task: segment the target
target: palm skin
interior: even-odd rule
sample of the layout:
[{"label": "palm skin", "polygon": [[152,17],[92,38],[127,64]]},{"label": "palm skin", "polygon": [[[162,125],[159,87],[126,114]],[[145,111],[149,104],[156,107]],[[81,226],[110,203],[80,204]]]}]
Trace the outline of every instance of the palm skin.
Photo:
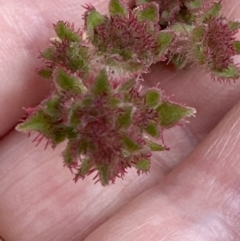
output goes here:
[{"label": "palm skin", "polygon": [[[0,108],[0,177],[0,234],[8,241],[14,240],[23,241],[38,240],[51,241],[80,240],[93,241],[97,240],[152,241],[166,240],[171,241],[194,240],[227,241],[240,239],[239,211],[240,209],[239,194],[240,161],[238,157],[240,122],[240,105],[236,104],[240,93],[240,83],[233,84],[220,84],[211,80],[201,69],[192,69],[180,71],[154,66],[150,75],[145,76],[147,85],[154,85],[159,81],[167,96],[175,95],[170,98],[194,107],[198,110],[197,118],[190,119],[190,123],[183,126],[178,126],[164,132],[164,142],[172,150],[153,156],[150,174],[139,176],[131,169],[123,180],[118,180],[114,186],[102,187],[99,183],[94,185],[91,176],[74,184],[72,175],[67,168],[63,168],[61,153],[64,144],[53,150],[44,150],[44,142],[35,148],[31,138],[12,129],[24,112],[21,106],[34,106],[49,92],[49,85],[46,81],[39,79],[34,70],[42,64],[36,58],[38,51],[47,46],[47,41],[53,34],[50,24],[60,19],[74,21],[80,26],[82,10],[81,5],[88,1],[70,0],[46,1],[10,0],[1,4],[0,15],[0,42],[1,65]],[[233,1],[224,1],[226,16],[236,20],[239,9]],[[108,1],[96,2],[95,6],[100,10],[106,11]],[[223,119],[223,117],[235,104],[235,106]],[[215,127],[220,120],[219,126]],[[231,16],[226,15],[230,12]]]}]

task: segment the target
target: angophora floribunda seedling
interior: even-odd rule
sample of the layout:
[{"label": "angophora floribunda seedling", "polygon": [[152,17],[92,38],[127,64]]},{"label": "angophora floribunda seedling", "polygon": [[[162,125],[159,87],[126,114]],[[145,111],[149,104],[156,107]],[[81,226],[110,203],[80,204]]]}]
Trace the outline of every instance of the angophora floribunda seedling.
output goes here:
[{"label": "angophora floribunda seedling", "polygon": [[64,164],[75,173],[75,181],[95,172],[97,179],[104,185],[114,182],[117,177],[123,177],[129,167],[133,167],[140,173],[149,171],[152,152],[166,151],[166,146],[161,142],[163,130],[174,126],[187,117],[194,115],[195,109],[174,102],[163,96],[159,88],[143,88],[142,84],[144,79],[142,75],[149,72],[149,67],[158,62],[174,65],[178,70],[188,65],[201,65],[213,78],[221,81],[236,80],[239,76],[239,69],[232,59],[240,52],[240,42],[234,38],[240,26],[239,22],[229,21],[221,14],[222,3],[218,2],[205,3],[200,0],[160,0],[156,1],[142,0],[137,0],[134,6],[130,7],[122,0],[110,0],[108,15],[102,15],[91,4],[83,6],[85,10],[83,16],[84,24],[82,28],[75,30],[74,25],[67,22],[59,21],[53,26],[57,36],[50,40],[50,46],[40,53],[46,64],[38,71],[39,75],[52,81],[52,91],[47,99],[43,100],[37,107],[27,109],[27,115],[16,128],[20,131],[27,132],[38,132],[35,140],[40,141],[45,138],[53,147],[66,140],[66,147],[63,153]]}]

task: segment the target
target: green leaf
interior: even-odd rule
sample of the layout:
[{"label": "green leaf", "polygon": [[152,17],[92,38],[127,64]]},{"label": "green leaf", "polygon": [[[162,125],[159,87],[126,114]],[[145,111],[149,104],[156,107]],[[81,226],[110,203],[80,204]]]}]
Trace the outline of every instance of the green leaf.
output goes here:
[{"label": "green leaf", "polygon": [[148,140],[147,143],[147,144],[151,151],[163,151],[167,149],[163,146],[154,142]]},{"label": "green leaf", "polygon": [[131,90],[135,85],[136,84],[136,80],[135,79],[131,79],[127,81],[122,84],[119,89],[119,92],[127,92]]},{"label": "green leaf", "polygon": [[98,12],[94,9],[92,10],[90,10],[87,14],[86,22],[87,34],[89,37],[93,37],[93,32],[96,27],[99,26],[105,22],[105,17]]},{"label": "green leaf", "polygon": [[80,105],[75,103],[75,104],[72,105],[71,108],[69,116],[69,119],[70,125],[77,126],[81,123],[81,119],[79,115],[79,111],[81,110],[81,106]]},{"label": "green leaf", "polygon": [[73,44],[67,49],[66,54],[67,52],[67,64],[71,70],[75,72],[75,71],[79,70],[82,72],[88,72],[89,68],[88,59],[88,49],[85,47],[77,45],[73,45]]},{"label": "green leaf", "polygon": [[240,22],[236,21],[229,21],[228,23],[229,29],[233,31],[239,29],[240,27]]},{"label": "green leaf", "polygon": [[16,127],[17,130],[26,132],[33,131],[37,131],[45,135],[49,136],[49,135],[52,131],[52,127],[51,118],[42,110],[40,110],[28,117],[28,119],[23,122]]},{"label": "green leaf", "polygon": [[211,72],[216,76],[223,79],[235,79],[239,78],[240,73],[239,72],[239,68],[236,66],[232,64],[231,64],[228,66],[229,67],[222,70],[212,70]]},{"label": "green leaf", "polygon": [[173,34],[171,32],[167,32],[161,31],[158,35],[157,40],[157,44],[158,42],[159,46],[158,50],[161,55],[168,47],[169,47],[172,42],[173,38]]},{"label": "green leaf", "polygon": [[173,31],[178,35],[181,34],[191,33],[193,31],[194,27],[194,26],[188,24],[182,23],[177,23],[173,25],[168,28]]},{"label": "green leaf", "polygon": [[71,41],[74,42],[79,42],[80,40],[80,38],[77,33],[76,33],[66,25],[67,24],[62,21],[60,21],[56,24],[55,29],[56,32],[58,37],[62,40],[66,39]]},{"label": "green leaf", "polygon": [[[118,48],[118,51],[113,51],[115,52],[119,52],[116,54],[118,54],[122,57],[123,61],[127,61],[126,62],[132,59],[134,54],[133,52],[128,49],[121,49],[119,50]],[[129,67],[129,71],[131,71],[131,68],[133,72],[135,67]],[[118,61],[117,63],[119,63]],[[113,55],[114,57],[114,54]]]},{"label": "green leaf", "polygon": [[153,137],[158,137],[159,135],[159,133],[158,126],[154,123],[153,122],[149,124],[145,129],[146,132]]},{"label": "green leaf", "polygon": [[67,145],[66,149],[64,150],[62,154],[64,159],[64,163],[68,166],[71,166],[69,165],[73,164],[73,162],[76,157],[73,155],[72,150],[72,144],[70,141]]},{"label": "green leaf", "polygon": [[215,2],[217,3],[214,3],[212,7],[205,12],[204,13],[200,18],[199,21],[205,23],[203,22],[207,22],[210,19],[215,18],[220,16],[220,13],[222,8],[222,4],[219,2]]},{"label": "green leaf", "polygon": [[49,136],[51,139],[54,146],[55,146],[60,143],[64,141],[67,137],[68,132],[68,128],[65,128],[65,126],[58,126],[53,129],[52,130]]},{"label": "green leaf", "polygon": [[121,99],[117,98],[114,98],[114,97],[110,99],[109,102],[110,107],[114,108],[118,107],[118,105],[122,102]]},{"label": "green leaf", "polygon": [[156,89],[150,89],[148,90],[147,90],[145,95],[146,99],[146,103],[149,107],[153,108],[157,107],[158,103],[159,105],[160,97],[160,91]]},{"label": "green leaf", "polygon": [[88,173],[93,166],[93,163],[88,159],[84,159],[82,163],[79,172],[80,170],[80,175],[83,176],[85,176],[87,173],[88,175]]},{"label": "green leaf", "polygon": [[127,128],[129,127],[131,123],[131,119],[132,107],[129,106],[125,108],[123,113],[121,113],[118,117],[116,122],[116,126],[119,127]]},{"label": "green leaf", "polygon": [[64,131],[66,135],[66,136],[69,140],[72,139],[76,139],[79,135],[78,131],[73,127],[69,126],[64,126]]},{"label": "green leaf", "polygon": [[205,34],[205,30],[203,26],[198,26],[194,28],[191,33],[192,35],[193,41],[196,42],[202,42],[204,34]]},{"label": "green leaf", "polygon": [[152,1],[150,0],[136,0],[136,4],[137,6],[140,5],[144,4],[149,3]]},{"label": "green leaf", "polygon": [[155,23],[159,21],[159,9],[158,4],[153,2],[154,3],[143,4],[145,5],[140,5],[139,7],[135,8],[135,11],[139,20],[142,21],[150,21]]},{"label": "green leaf", "polygon": [[44,59],[52,61],[54,60],[54,56],[56,51],[54,47],[50,47],[45,49],[41,52],[41,55]]},{"label": "green leaf", "polygon": [[62,90],[67,91],[73,94],[78,94],[82,92],[81,87],[82,87],[80,82],[81,81],[76,78],[70,75],[63,70],[61,69],[59,69],[56,74],[56,80],[57,84]]},{"label": "green leaf", "polygon": [[110,93],[110,85],[108,80],[108,76],[107,75],[106,70],[101,70],[98,76],[97,76],[92,88],[92,93],[95,95],[99,95],[106,94]]},{"label": "green leaf", "polygon": [[44,109],[46,112],[47,113],[52,116],[57,115],[59,111],[59,106],[61,102],[60,97],[56,95],[55,95],[51,97],[51,99],[46,100],[43,104]]},{"label": "green leaf", "polygon": [[97,166],[98,170],[100,179],[102,185],[105,186],[109,184],[109,180],[110,168],[109,164],[100,164]]},{"label": "green leaf", "polygon": [[186,0],[186,3],[184,3],[186,7],[193,10],[194,9],[199,9],[202,5],[202,0],[194,0],[192,1],[187,2]]},{"label": "green leaf", "polygon": [[184,56],[180,56],[177,54],[175,54],[171,59],[171,61],[177,69],[181,69],[185,67],[188,62],[187,61],[186,57]]},{"label": "green leaf", "polygon": [[79,143],[78,148],[78,150],[80,154],[85,154],[90,146],[88,141],[87,140],[83,140]]},{"label": "green leaf", "polygon": [[110,16],[120,15],[121,16],[126,16],[127,12],[126,6],[124,4],[121,0],[110,0],[109,5],[109,10]]},{"label": "green leaf", "polygon": [[93,101],[93,97],[92,99],[89,95],[88,97],[85,97],[82,101],[81,103],[82,107],[87,107],[91,106],[91,105]]},{"label": "green leaf", "polygon": [[134,141],[130,138],[126,136],[126,137],[123,138],[123,143],[126,148],[126,150],[130,152],[134,152],[140,149],[140,146]]},{"label": "green leaf", "polygon": [[240,54],[240,41],[234,41],[233,46],[233,47],[237,54]]},{"label": "green leaf", "polygon": [[127,71],[136,74],[134,73],[138,73],[142,72],[143,68],[143,64],[141,63],[139,63],[133,60],[132,62],[131,60],[127,62],[122,64],[122,68]]},{"label": "green leaf", "polygon": [[194,56],[198,62],[198,64],[202,65],[206,63],[207,62],[207,58],[206,53],[204,50],[205,50],[202,45],[195,45],[193,48],[193,52]]},{"label": "green leaf", "polygon": [[191,116],[195,113],[195,110],[191,108],[182,106],[166,101],[164,101],[156,109],[159,115],[159,120],[162,127],[167,128],[171,127],[178,123],[181,119],[186,117]]},{"label": "green leaf", "polygon": [[148,171],[150,167],[150,160],[146,159],[142,159],[134,166],[139,170],[144,171]]},{"label": "green leaf", "polygon": [[41,69],[38,71],[38,75],[42,77],[47,79],[52,77],[52,70],[50,69]]}]

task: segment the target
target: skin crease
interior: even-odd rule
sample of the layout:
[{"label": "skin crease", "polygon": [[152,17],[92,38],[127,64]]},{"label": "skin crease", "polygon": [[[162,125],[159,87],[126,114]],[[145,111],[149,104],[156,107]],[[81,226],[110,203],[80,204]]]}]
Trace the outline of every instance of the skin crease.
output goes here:
[{"label": "skin crease", "polygon": [[[74,184],[72,180],[73,176],[68,169],[63,167],[61,155],[64,143],[55,150],[48,148],[44,151],[44,142],[35,149],[32,139],[21,133],[17,133],[13,128],[24,112],[21,107],[35,106],[49,91],[49,84],[36,76],[35,69],[41,65],[41,61],[37,60],[38,52],[47,46],[49,38],[53,36],[51,24],[59,19],[75,22],[77,27],[81,25],[82,4],[90,1],[58,0],[48,1],[12,0],[6,1],[0,0],[0,57],[0,72],[1,76],[0,95],[0,177],[0,234],[8,241],[54,240],[59,241],[93,241],[97,240],[152,241],[230,241],[240,240],[239,232],[240,228],[239,221],[240,200],[239,193],[240,161],[238,157],[240,122],[240,105],[237,101],[240,93],[240,83],[220,84],[211,80],[200,68],[179,71],[159,66],[153,66],[151,74],[145,76],[146,84],[152,86],[161,80],[160,86],[170,98],[194,107],[198,110],[197,118],[191,118],[189,124],[178,126],[164,132],[164,141],[172,150],[154,156],[150,173],[139,177],[131,169],[123,180],[118,180],[114,186],[102,187],[99,183],[94,185],[91,176]],[[240,8],[236,1],[225,0],[224,4],[226,15],[232,19],[237,19]],[[102,12],[106,11],[108,1],[104,1],[93,3]],[[225,117],[224,116],[233,107]]]}]

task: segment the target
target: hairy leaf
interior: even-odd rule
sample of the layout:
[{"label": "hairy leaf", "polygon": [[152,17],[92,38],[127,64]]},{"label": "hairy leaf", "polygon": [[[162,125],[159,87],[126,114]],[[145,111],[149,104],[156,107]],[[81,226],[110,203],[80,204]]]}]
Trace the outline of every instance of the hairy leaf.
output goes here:
[{"label": "hairy leaf", "polygon": [[71,41],[74,42],[79,42],[80,40],[80,38],[77,33],[74,32],[71,28],[67,26],[67,24],[62,21],[60,21],[56,24],[55,29],[55,30],[59,38],[62,40],[66,39]]},{"label": "hairy leaf", "polygon": [[190,116],[194,114],[194,109],[187,107],[181,106],[167,101],[163,101],[156,109],[159,115],[159,120],[162,127],[167,128],[174,126],[176,124],[182,119],[186,117]]},{"label": "hairy leaf", "polygon": [[106,94],[110,93],[110,85],[109,83],[107,74],[105,70],[101,70],[97,77],[96,78],[96,79],[92,88],[92,93],[95,95],[99,95]]},{"label": "hairy leaf", "polygon": [[127,12],[125,4],[120,0],[110,0],[109,5],[109,12],[111,16],[119,15],[121,16],[125,16]]},{"label": "hairy leaf", "polygon": [[146,103],[149,107],[153,108],[157,107],[158,103],[159,105],[160,97],[160,91],[156,89],[150,89],[148,90],[147,90],[145,95],[146,99]]},{"label": "hairy leaf", "polygon": [[70,75],[63,70],[61,69],[59,69],[56,74],[56,80],[57,84],[60,88],[62,90],[67,91],[73,94],[78,94],[82,92],[81,87],[80,79],[79,81],[77,78]]}]

